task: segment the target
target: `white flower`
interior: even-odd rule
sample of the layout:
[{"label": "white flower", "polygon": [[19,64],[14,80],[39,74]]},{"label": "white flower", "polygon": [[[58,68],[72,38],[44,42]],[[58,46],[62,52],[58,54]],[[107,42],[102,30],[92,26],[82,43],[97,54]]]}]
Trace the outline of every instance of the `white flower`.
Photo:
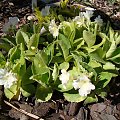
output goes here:
[{"label": "white flower", "polygon": [[64,88],[69,80],[70,76],[70,74],[64,69],[62,69],[61,72],[62,73],[59,78],[62,83],[63,86],[64,84]]},{"label": "white flower", "polygon": [[50,10],[49,12],[50,8],[50,6],[44,6],[46,7],[41,10],[42,16],[46,16],[50,14]]},{"label": "white flower", "polygon": [[84,17],[82,13],[80,13],[79,16],[77,16],[73,19],[74,23],[75,21],[78,26],[79,27],[84,24]]},{"label": "white flower", "polygon": [[80,96],[87,96],[87,94],[90,94],[91,90],[94,90],[95,88],[95,86],[90,82],[90,78],[89,80],[88,77],[84,75],[80,76],[79,75],[78,79],[73,81],[73,86],[75,89],[75,90],[79,89],[79,92]]},{"label": "white flower", "polygon": [[92,10],[88,10],[85,12],[83,12],[84,16],[87,20],[91,20],[90,19],[93,15],[94,12]]},{"label": "white flower", "polygon": [[18,17],[9,17],[9,21],[6,23],[5,24],[3,27],[2,31],[6,33],[7,32],[8,32],[11,26],[13,26],[17,25],[19,21]]},{"label": "white flower", "polygon": [[40,35],[44,33],[45,31],[46,33],[46,30],[44,26],[43,26],[40,31]]},{"label": "white flower", "polygon": [[37,8],[37,0],[32,0],[32,9],[33,11],[36,6]]},{"label": "white flower", "polygon": [[104,25],[103,24],[103,19],[102,21],[100,14],[99,16],[95,18],[95,22],[100,26]]},{"label": "white flower", "polygon": [[59,32],[59,25],[58,27],[53,19],[50,23],[49,28],[50,33],[54,35],[52,36],[56,38],[58,36]]},{"label": "white flower", "polygon": [[10,88],[17,80],[16,76],[11,72],[9,72],[5,69],[0,69],[0,85],[4,85],[4,88]]}]

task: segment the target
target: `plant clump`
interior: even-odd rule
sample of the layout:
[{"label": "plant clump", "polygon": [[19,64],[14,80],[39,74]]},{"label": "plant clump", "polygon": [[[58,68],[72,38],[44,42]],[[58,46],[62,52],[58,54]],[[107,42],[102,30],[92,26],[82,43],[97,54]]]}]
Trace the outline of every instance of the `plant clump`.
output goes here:
[{"label": "plant clump", "polygon": [[21,97],[21,94],[26,97],[35,96],[36,100],[40,102],[45,102],[51,99],[54,91],[58,91],[61,92],[66,100],[72,102],[79,102],[84,101],[84,104],[90,103],[98,101],[98,97],[105,98],[109,89],[109,82],[115,77],[119,76],[120,62],[119,47],[120,41],[120,33],[113,30],[109,23],[105,23],[99,14],[94,20],[90,20],[94,15],[94,10],[87,10],[84,12],[80,12],[78,9],[72,8],[69,10],[67,7],[67,1],[61,1],[60,7],[52,6],[46,6],[40,11],[35,7],[35,15],[39,23],[35,24],[31,18],[28,24],[22,25],[17,31],[14,27],[9,36],[9,29],[7,29],[7,34],[1,38],[2,42],[0,47],[6,52],[4,53],[0,52],[0,85],[4,85],[4,90],[5,96],[9,99],[11,99],[17,95]]}]

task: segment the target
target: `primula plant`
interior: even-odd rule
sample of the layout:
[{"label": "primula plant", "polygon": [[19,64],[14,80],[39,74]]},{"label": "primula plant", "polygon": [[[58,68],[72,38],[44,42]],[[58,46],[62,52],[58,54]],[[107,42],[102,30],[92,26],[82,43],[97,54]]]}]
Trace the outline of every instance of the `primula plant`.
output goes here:
[{"label": "primula plant", "polygon": [[40,11],[35,8],[35,13],[38,20],[38,24],[36,24],[31,20],[28,24],[24,25],[16,32],[16,37],[7,35],[1,38],[1,42],[0,47],[4,50],[0,54],[0,85],[4,85],[4,92],[7,98],[11,99],[19,95],[18,99],[22,95],[26,97],[35,96],[37,101],[44,102],[50,100],[55,90],[61,92],[66,100],[72,102],[79,102],[84,101],[84,105],[85,104],[98,101],[98,97],[105,98],[109,89],[109,82],[115,77],[119,75],[120,63],[120,46],[119,48],[120,40],[120,33],[116,32],[107,24],[102,20],[100,14],[93,20],[90,19],[94,16],[94,11],[91,10],[83,12],[79,12],[76,16],[72,16],[67,12],[63,12],[61,8],[47,6]]}]

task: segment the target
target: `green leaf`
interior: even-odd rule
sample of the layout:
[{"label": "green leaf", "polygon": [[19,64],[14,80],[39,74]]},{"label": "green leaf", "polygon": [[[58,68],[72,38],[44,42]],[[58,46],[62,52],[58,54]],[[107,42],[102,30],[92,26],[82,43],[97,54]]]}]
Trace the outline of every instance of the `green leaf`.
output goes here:
[{"label": "green leaf", "polygon": [[103,52],[103,55],[98,54],[101,52],[97,51],[95,51],[89,54],[89,55],[91,59],[97,61],[97,62],[105,64],[105,62],[103,58],[101,57],[104,56],[104,52],[101,51],[102,54]]},{"label": "green leaf", "polygon": [[[11,56],[9,57],[12,57],[13,61],[12,59],[13,65],[13,70],[14,72],[20,74],[18,75],[22,77],[23,73],[25,73],[26,69],[26,64],[25,60],[24,49],[22,44],[21,42],[20,46],[17,47],[13,53],[15,53]],[[17,59],[16,57],[17,55]],[[19,54],[19,52],[20,52],[20,53]]]},{"label": "green leaf", "polygon": [[31,64],[27,69],[23,76],[22,77],[21,85],[23,86],[29,84],[33,83],[35,82],[31,79],[30,78],[32,75]]},{"label": "green leaf", "polygon": [[69,67],[69,63],[68,62],[64,62],[59,65],[59,69],[63,69],[67,70]]},{"label": "green leaf", "polygon": [[17,45],[18,45],[22,43],[24,46],[25,44],[25,43],[22,33],[21,35],[21,30],[19,29],[16,34],[16,41]]},{"label": "green leaf", "polygon": [[45,52],[41,51],[40,51],[35,55],[34,60],[32,64],[32,70],[33,74],[41,74],[41,73],[44,69],[48,69],[47,66],[48,61],[48,57]]},{"label": "green leaf", "polygon": [[108,59],[111,60],[116,63],[119,64],[120,64],[120,47],[116,48],[116,49],[112,54],[112,56]]},{"label": "green leaf", "polygon": [[89,46],[87,47],[91,47],[95,44],[96,38],[96,36],[91,32],[84,30],[83,33],[83,38],[87,44]]},{"label": "green leaf", "polygon": [[65,61],[68,56],[69,54],[69,48],[68,50],[66,43],[65,45],[63,41],[59,41],[59,44],[62,50]]},{"label": "green leaf", "polygon": [[106,70],[116,70],[116,69],[115,65],[110,62],[106,62],[106,63],[107,64],[103,65],[103,69]]},{"label": "green leaf", "polygon": [[51,99],[52,95],[53,92],[51,88],[47,87],[47,88],[42,86],[38,86],[36,93],[36,95],[35,95],[38,102],[45,102]]},{"label": "green leaf", "polygon": [[6,44],[6,42],[10,44],[11,46],[15,46],[16,45],[15,41],[16,40],[12,37],[7,36],[0,39],[3,40]]},{"label": "green leaf", "polygon": [[104,46],[105,41],[106,43],[106,38],[102,38],[102,39],[101,43],[100,43],[89,48],[90,47],[84,47],[88,52],[89,53],[90,53],[98,49],[103,45]]},{"label": "green leaf", "polygon": [[34,94],[35,94],[35,86],[31,84],[27,84],[29,85],[25,85],[21,86],[21,90],[22,94],[24,97],[28,97]]},{"label": "green leaf", "polygon": [[30,39],[27,46],[28,46],[28,50],[29,49],[32,47],[33,47],[37,48],[38,46],[40,35],[41,34],[33,34],[30,38]]},{"label": "green leaf", "polygon": [[52,76],[54,81],[56,81],[58,77],[59,73],[58,64],[56,63],[55,62],[53,71]]},{"label": "green leaf", "polygon": [[49,64],[53,58],[54,54],[54,52],[55,42],[52,43],[47,46],[47,48],[45,48],[45,52],[47,55],[49,60]]},{"label": "green leaf", "polygon": [[59,33],[58,40],[64,42],[62,43],[66,45],[68,49],[72,47],[71,46],[70,42],[68,38],[62,34]]},{"label": "green leaf", "polygon": [[116,46],[115,41],[112,41],[111,45],[109,49],[106,54],[106,58],[110,58],[115,50],[116,50]]},{"label": "green leaf", "polygon": [[112,79],[113,75],[112,73],[106,72],[101,72],[99,76],[100,80],[98,84],[99,87],[99,85],[104,88],[110,81]]},{"label": "green leaf", "polygon": [[49,81],[50,77],[49,72],[45,72],[47,73],[37,74],[39,75],[34,75],[31,77],[29,78],[35,80],[36,81],[41,84],[41,85],[47,87],[45,86],[49,85]]},{"label": "green leaf", "polygon": [[23,37],[26,44],[27,46],[29,42],[29,37],[28,36],[25,32],[21,31],[21,33]]},{"label": "green leaf", "polygon": [[93,68],[102,67],[102,65],[98,62],[94,60],[89,60],[91,61],[87,64]]},{"label": "green leaf", "polygon": [[65,92],[70,90],[73,89],[73,84],[72,86],[73,81],[71,80],[69,80],[65,86],[61,84],[59,84],[57,90],[61,92]]},{"label": "green leaf", "polygon": [[4,55],[3,56],[2,52],[0,52],[0,68],[5,65],[6,61]]},{"label": "green leaf", "polygon": [[86,97],[80,96],[78,92],[79,91],[71,90],[69,91],[63,93],[63,94],[66,100],[70,102],[80,102],[84,100],[85,100]]},{"label": "green leaf", "polygon": [[12,85],[14,86],[10,86],[12,87],[8,89],[4,89],[5,96],[9,99],[11,100],[17,93],[18,89],[17,85]]},{"label": "green leaf", "polygon": [[19,48],[19,46],[11,48],[8,54],[10,57],[10,61],[14,62],[16,59],[20,59],[20,56],[21,52]]},{"label": "green leaf", "polygon": [[86,104],[98,102],[98,99],[96,95],[92,94],[91,94],[85,99],[84,103],[86,106]]}]

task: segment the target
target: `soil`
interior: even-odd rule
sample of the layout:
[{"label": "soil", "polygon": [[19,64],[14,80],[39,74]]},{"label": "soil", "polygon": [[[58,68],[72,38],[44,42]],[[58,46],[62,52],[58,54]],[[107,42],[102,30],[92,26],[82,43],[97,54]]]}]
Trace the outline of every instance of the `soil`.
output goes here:
[{"label": "soil", "polygon": [[[5,101],[9,101],[4,96],[2,86],[0,89],[0,120],[19,120],[17,119],[24,120],[35,120],[35,118],[34,117],[30,117],[30,115],[35,115],[40,118],[36,118],[36,119],[43,120],[120,120],[120,84],[119,77],[116,77],[118,78],[112,80],[109,85],[110,89],[110,91],[106,99],[99,99],[98,103],[88,104],[87,106],[83,106],[83,102],[77,103],[71,103],[65,100],[61,93],[55,91],[51,100],[47,102],[43,103],[40,103],[36,102],[34,96],[29,98],[24,98],[26,97],[21,96],[21,99],[18,101],[11,101],[7,102],[11,104],[10,105],[5,102]],[[8,19],[8,17],[13,16],[17,16],[20,20],[19,24],[25,24],[28,16],[33,14],[31,8],[31,0],[23,0],[25,1],[17,0],[4,0],[0,1],[0,36],[3,35],[2,28],[4,24]],[[92,5],[100,11],[103,15],[107,15],[110,19],[112,24],[112,27],[116,30],[120,30],[120,3],[108,4],[106,1],[102,0],[98,0],[100,1],[95,1]],[[27,115],[25,114],[27,111]],[[12,105],[14,106],[9,106]]]}]

